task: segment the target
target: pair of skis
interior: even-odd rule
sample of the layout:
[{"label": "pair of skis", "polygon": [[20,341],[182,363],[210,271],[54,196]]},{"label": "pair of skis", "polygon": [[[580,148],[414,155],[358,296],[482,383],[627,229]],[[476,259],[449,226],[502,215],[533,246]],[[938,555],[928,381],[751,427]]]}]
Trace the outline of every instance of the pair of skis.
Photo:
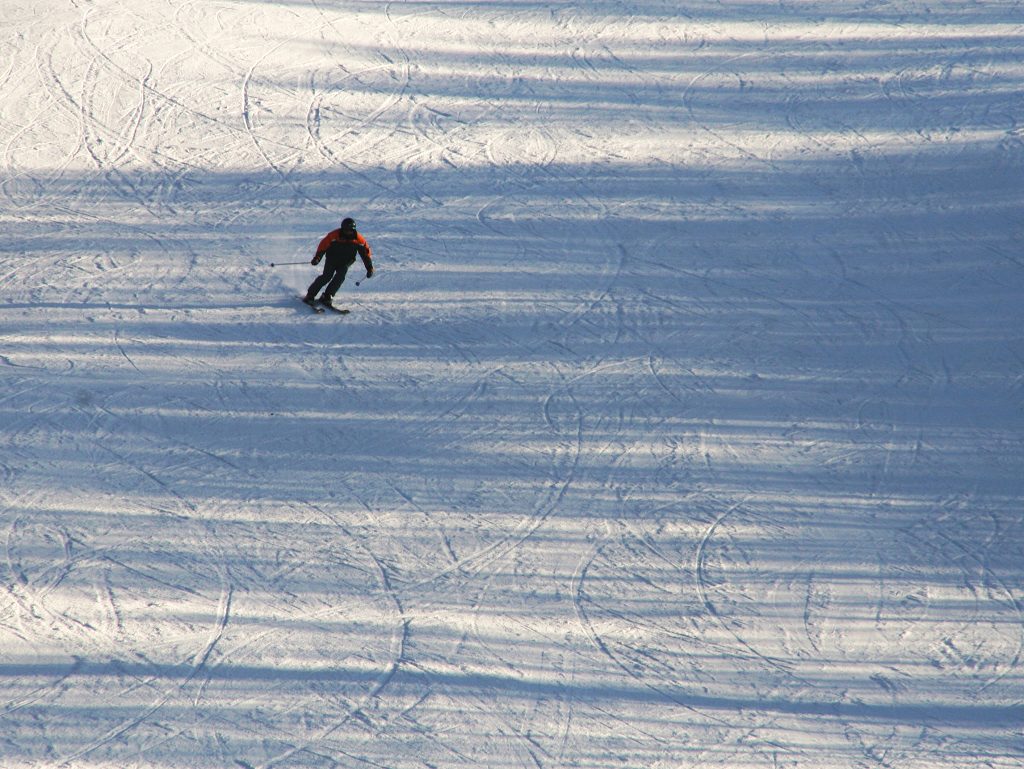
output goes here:
[{"label": "pair of skis", "polygon": [[301,298],[301,301],[312,309],[316,314],[323,314],[327,309],[341,315],[346,315],[350,313],[351,310],[334,307],[333,305],[325,304],[316,300],[307,301],[305,298]]}]

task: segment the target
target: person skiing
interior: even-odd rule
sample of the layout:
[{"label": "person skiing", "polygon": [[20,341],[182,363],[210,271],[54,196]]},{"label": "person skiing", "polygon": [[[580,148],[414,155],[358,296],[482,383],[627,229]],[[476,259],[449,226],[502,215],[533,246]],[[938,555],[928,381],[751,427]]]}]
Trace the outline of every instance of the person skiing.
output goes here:
[{"label": "person skiing", "polygon": [[355,220],[346,216],[341,223],[340,228],[330,232],[321,240],[311,261],[311,265],[317,265],[326,256],[325,265],[322,274],[315,279],[309,287],[303,301],[314,307],[317,302],[317,294],[324,288],[319,303],[331,308],[333,297],[344,281],[349,268],[355,261],[357,254],[361,259],[366,270],[366,279],[371,278],[374,273],[371,248],[365,238],[358,233]]}]

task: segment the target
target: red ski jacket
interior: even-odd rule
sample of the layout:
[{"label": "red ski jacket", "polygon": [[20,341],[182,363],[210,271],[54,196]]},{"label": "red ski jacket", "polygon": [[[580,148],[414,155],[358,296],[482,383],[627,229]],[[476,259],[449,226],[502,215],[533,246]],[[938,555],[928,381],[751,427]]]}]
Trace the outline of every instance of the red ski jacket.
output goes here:
[{"label": "red ski jacket", "polygon": [[366,239],[358,233],[354,233],[350,236],[345,236],[339,228],[328,233],[321,241],[316,250],[315,256],[318,262],[329,250],[334,255],[353,260],[358,253],[367,271],[372,273],[372,251]]}]

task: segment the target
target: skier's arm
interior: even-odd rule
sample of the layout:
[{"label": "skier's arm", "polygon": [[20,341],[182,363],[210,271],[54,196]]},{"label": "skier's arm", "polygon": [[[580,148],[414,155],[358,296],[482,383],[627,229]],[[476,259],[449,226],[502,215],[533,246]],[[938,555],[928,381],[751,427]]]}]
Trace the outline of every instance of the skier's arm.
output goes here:
[{"label": "skier's arm", "polygon": [[332,232],[327,234],[320,242],[312,259],[311,264],[316,265],[320,262],[326,252],[333,241],[336,232]]},{"label": "skier's arm", "polygon": [[357,248],[359,254],[366,270],[366,278],[372,277],[374,273],[374,269],[372,261],[372,251],[367,241],[361,235],[359,238]]}]

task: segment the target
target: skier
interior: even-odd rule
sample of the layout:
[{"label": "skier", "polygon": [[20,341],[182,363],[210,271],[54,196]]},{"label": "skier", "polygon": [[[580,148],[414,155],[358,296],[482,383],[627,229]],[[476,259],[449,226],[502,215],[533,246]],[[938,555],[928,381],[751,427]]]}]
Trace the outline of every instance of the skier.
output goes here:
[{"label": "skier", "polygon": [[309,287],[303,301],[312,306],[316,305],[316,296],[323,287],[327,286],[318,302],[333,309],[332,298],[344,281],[348,270],[358,255],[366,269],[366,279],[372,278],[374,272],[371,249],[365,238],[358,233],[355,220],[351,218],[344,218],[339,229],[330,232],[321,240],[311,261],[311,265],[318,265],[322,258],[326,256],[325,266],[321,275],[317,277]]}]

